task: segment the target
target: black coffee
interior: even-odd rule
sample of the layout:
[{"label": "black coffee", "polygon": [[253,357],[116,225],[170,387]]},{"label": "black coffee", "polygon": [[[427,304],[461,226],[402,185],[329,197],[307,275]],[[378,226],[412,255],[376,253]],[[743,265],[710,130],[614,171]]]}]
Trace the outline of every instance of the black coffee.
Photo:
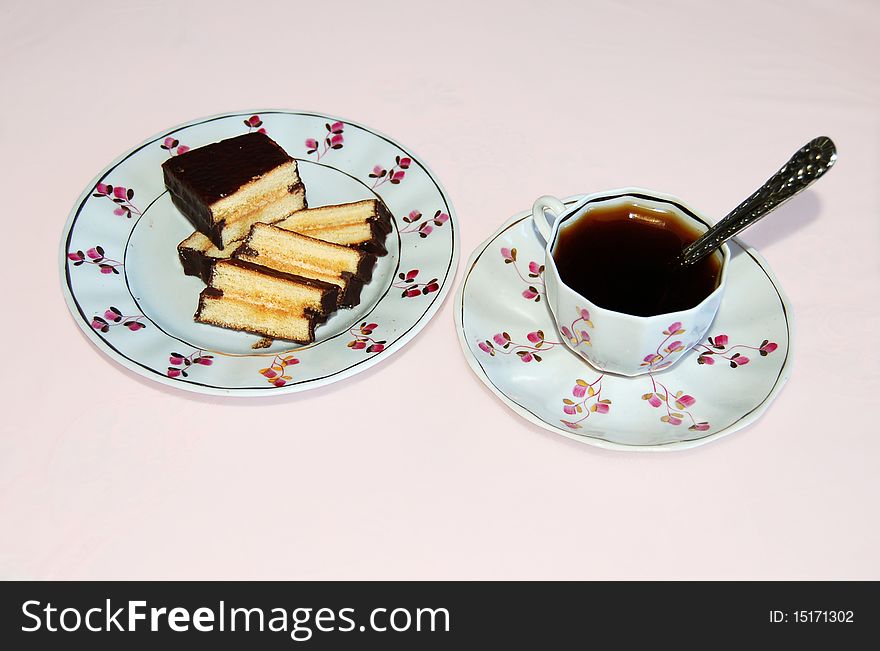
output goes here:
[{"label": "black coffee", "polygon": [[684,269],[671,263],[684,247],[696,240],[702,234],[693,225],[672,212],[631,203],[620,205],[591,207],[588,212],[562,225],[553,253],[557,268],[564,283],[600,307],[637,316],[650,316],[692,308],[702,301],[719,285],[722,259],[719,251]]}]

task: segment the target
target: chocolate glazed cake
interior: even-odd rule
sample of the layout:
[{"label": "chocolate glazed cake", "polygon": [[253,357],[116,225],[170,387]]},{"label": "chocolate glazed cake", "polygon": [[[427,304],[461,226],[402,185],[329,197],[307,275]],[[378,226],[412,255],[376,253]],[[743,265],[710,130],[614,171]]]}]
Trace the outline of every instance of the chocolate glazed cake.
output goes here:
[{"label": "chocolate glazed cake", "polygon": [[332,283],[340,287],[339,307],[351,307],[359,303],[363,284],[370,281],[376,260],[376,255],[350,247],[327,242],[265,224],[255,224],[247,238],[233,254],[234,258],[288,273]]},{"label": "chocolate glazed cake", "polygon": [[165,184],[176,207],[186,216],[196,229],[207,237],[219,250],[245,236],[254,223],[279,219],[305,206],[305,197],[295,161],[267,135],[255,132],[246,134],[194,149],[169,159],[162,165]]},{"label": "chocolate glazed cake", "polygon": [[324,321],[329,313],[334,310],[338,301],[339,287],[334,284],[281,272],[238,260],[220,260],[211,270],[209,287],[202,291],[194,320],[198,322],[299,343],[313,342],[315,325]]}]

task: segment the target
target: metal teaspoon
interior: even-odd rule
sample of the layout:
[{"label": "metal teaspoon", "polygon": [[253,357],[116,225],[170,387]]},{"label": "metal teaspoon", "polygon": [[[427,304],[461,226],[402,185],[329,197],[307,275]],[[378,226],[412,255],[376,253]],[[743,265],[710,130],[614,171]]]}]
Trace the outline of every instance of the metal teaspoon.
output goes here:
[{"label": "metal teaspoon", "polygon": [[757,221],[808,186],[823,175],[834,165],[837,157],[836,147],[830,138],[822,136],[812,140],[800,149],[763,185],[720,221],[710,228],[697,240],[683,249],[676,259],[676,263],[682,266],[688,266],[698,261],[713,251],[726,241]]}]

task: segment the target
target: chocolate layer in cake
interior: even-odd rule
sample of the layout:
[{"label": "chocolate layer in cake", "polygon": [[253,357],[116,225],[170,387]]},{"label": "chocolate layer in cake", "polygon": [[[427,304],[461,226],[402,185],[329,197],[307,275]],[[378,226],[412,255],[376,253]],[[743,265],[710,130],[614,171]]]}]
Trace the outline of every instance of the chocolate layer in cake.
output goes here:
[{"label": "chocolate layer in cake", "polygon": [[[281,200],[301,186],[296,163],[281,147],[265,134],[250,133],[194,149],[169,159],[162,165],[165,184],[175,205],[190,221],[196,229],[205,235],[220,249],[243,236],[254,221],[251,215]],[[234,226],[235,222],[249,219],[251,223]]]}]

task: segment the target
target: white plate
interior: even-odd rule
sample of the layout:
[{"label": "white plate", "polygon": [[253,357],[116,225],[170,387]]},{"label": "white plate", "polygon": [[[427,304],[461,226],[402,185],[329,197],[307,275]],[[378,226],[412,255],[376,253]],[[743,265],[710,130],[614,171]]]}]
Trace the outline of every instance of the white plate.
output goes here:
[{"label": "white plate", "polygon": [[[542,271],[544,249],[530,218],[530,212],[523,212],[510,220],[473,253],[456,296],[455,311],[456,326],[464,353],[475,374],[511,409],[533,423],[573,439],[606,448],[629,450],[672,450],[694,447],[741,429],[759,417],[776,396],[790,374],[792,329],[792,310],[773,273],[756,251],[732,240],[729,279],[722,304],[706,340],[673,367],[656,373],[632,378],[598,372],[564,346],[543,298]],[[658,332],[658,351],[669,342],[668,332]],[[582,197],[571,197],[565,203],[570,206]],[[679,324],[670,324],[673,334]]]},{"label": "white plate", "polygon": [[[458,225],[451,202],[427,166],[404,147],[377,132],[347,120],[313,113],[266,110],[224,114],[179,125],[129,150],[100,173],[78,199],[65,227],[61,245],[60,264],[65,297],[76,322],[102,352],[139,374],[165,384],[200,393],[253,396],[294,392],[335,382],[369,368],[403,347],[435,314],[450,289],[458,259]],[[364,289],[359,306],[339,311],[316,330],[316,343],[305,346],[276,341],[269,349],[253,349],[258,337],[193,322],[202,282],[183,274],[175,247],[193,228],[172,204],[164,187],[161,163],[184,150],[255,130],[264,130],[297,160],[310,207],[374,198],[382,199],[393,215],[393,229],[387,239],[388,255],[380,258],[371,281]]]}]

